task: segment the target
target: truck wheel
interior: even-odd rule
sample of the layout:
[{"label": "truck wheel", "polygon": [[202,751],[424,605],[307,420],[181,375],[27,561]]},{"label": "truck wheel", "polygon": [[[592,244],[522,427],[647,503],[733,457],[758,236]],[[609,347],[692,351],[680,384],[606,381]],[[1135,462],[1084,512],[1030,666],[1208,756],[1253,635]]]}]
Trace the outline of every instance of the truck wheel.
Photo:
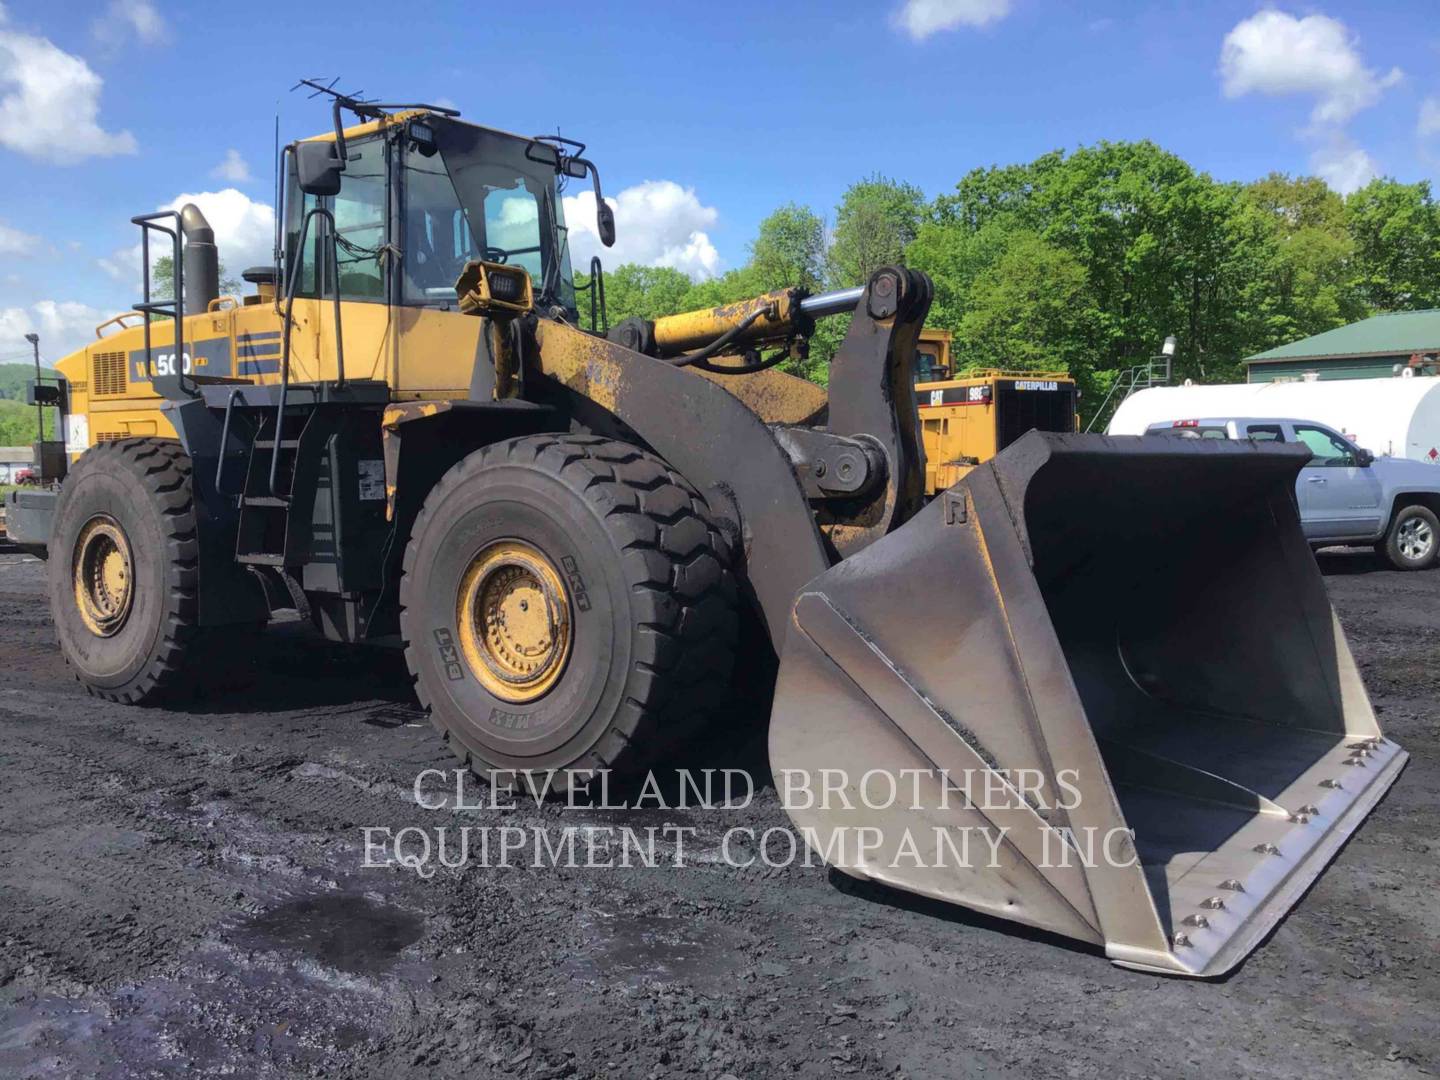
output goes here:
[{"label": "truck wheel", "polygon": [[1440,547],[1440,522],[1432,511],[1421,505],[1408,505],[1396,512],[1383,545],[1384,553],[1391,564],[1398,570],[1422,570],[1434,564]]},{"label": "truck wheel", "polygon": [[472,453],[450,470],[429,494],[411,533],[400,587],[401,629],[418,696],[454,752],[475,771],[557,772],[549,785],[561,793],[596,770],[638,771],[723,706],[731,674],[736,634],[735,587],[703,499],[658,458],[627,444],[589,436],[543,435],[505,441]]},{"label": "truck wheel", "polygon": [[152,704],[175,685],[197,633],[198,547],[189,458],[175,440],[135,438],[97,444],[82,456],[61,486],[50,547],[49,582],[52,613],[66,661],[92,695],[127,704]]}]

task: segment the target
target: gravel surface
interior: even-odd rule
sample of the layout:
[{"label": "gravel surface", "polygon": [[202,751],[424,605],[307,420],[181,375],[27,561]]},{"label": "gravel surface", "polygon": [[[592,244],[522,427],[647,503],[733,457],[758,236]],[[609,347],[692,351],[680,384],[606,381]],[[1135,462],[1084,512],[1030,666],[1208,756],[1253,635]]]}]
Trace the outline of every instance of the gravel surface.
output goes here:
[{"label": "gravel surface", "polygon": [[[1116,1076],[1412,1076],[1440,1069],[1440,870],[1435,832],[1440,804],[1440,571],[1405,575],[1355,554],[1321,556],[1328,583],[1388,732],[1414,755],[1405,776],[1277,931],[1226,981],[1202,983],[1120,971],[1092,950],[896,893],[847,885],[820,866],[734,868],[717,856],[723,830],[785,825],[773,790],[763,787],[744,810],[619,813],[518,803],[511,808],[424,810],[412,797],[417,773],[454,765],[414,702],[399,656],[327,645],[295,623],[271,629],[190,711],[137,710],[90,700],[66,672],[49,625],[42,564],[21,555],[0,555],[0,1076],[484,1076]],[[600,869],[475,868],[424,878],[405,868],[363,868],[365,826],[604,827],[690,825],[686,865]],[[756,769],[757,719],[744,717],[706,761]]]}]

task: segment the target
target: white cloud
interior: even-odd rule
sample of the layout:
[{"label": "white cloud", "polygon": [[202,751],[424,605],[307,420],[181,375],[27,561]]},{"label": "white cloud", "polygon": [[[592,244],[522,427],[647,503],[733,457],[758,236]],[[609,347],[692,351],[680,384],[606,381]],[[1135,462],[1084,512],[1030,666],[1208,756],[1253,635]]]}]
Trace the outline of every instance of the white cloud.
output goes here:
[{"label": "white cloud", "polygon": [[0,221],[0,256],[26,256],[34,254],[38,250],[40,243],[40,238],[7,225],[4,221]]},{"label": "white cloud", "polygon": [[98,123],[99,102],[102,80],[83,59],[62,51],[47,39],[8,29],[5,10],[0,6],[0,145],[34,158],[56,164],[73,164],[91,157],[136,153],[136,139],[127,131],[108,133]]},{"label": "white cloud", "polygon": [[211,172],[210,176],[233,183],[244,183],[253,180],[248,164],[237,150],[232,148],[227,150],[225,157]]},{"label": "white cloud", "polygon": [[1366,66],[1357,48],[1358,41],[1341,21],[1319,14],[1300,18],[1268,8],[1239,23],[1228,33],[1222,45],[1220,65],[1224,94],[1233,98],[1255,93],[1273,96],[1306,95],[1316,98],[1311,120],[1315,124],[1343,124],[1360,111],[1377,103],[1384,91],[1402,79],[1403,73],[1396,67],[1383,76]]},{"label": "white cloud", "polygon": [[1311,167],[1333,189],[1342,194],[1349,194],[1357,190],[1379,175],[1377,164],[1367,152],[1342,137],[1338,137],[1311,156]]},{"label": "white cloud", "polygon": [[599,254],[604,262],[612,266],[628,263],[676,268],[699,280],[717,274],[721,260],[706,231],[718,221],[718,210],[700,203],[693,188],[684,188],[670,180],[647,180],[606,199],[615,211],[617,240],[613,248],[606,249],[600,244],[596,224],[594,194],[589,190],[564,198],[564,212],[569,231],[572,261],[579,270],[587,269],[591,256]]},{"label": "white cloud", "polygon": [[1430,97],[1424,100],[1421,105],[1417,125],[1417,132],[1420,137],[1424,138],[1435,135],[1440,135],[1440,98]]},{"label": "white cloud", "polygon": [[168,26],[154,5],[147,0],[113,0],[106,9],[92,24],[92,32],[97,40],[111,47],[123,46],[131,33],[142,43],[148,45],[160,44],[168,38]]},{"label": "white cloud", "polygon": [[[178,210],[192,201],[206,217],[214,233],[220,259],[229,275],[237,278],[248,267],[272,264],[275,219],[273,206],[252,200],[237,189],[227,188],[220,191],[181,194],[158,210]],[[115,251],[111,256],[97,260],[102,269],[140,296],[141,246],[136,245]],[[167,253],[152,242],[152,259]]]},{"label": "white cloud", "polygon": [[26,333],[38,333],[41,358],[51,364],[95,339],[94,328],[113,314],[76,301],[41,300],[28,307],[12,307],[0,309],[0,355],[29,354],[32,347],[23,339]]},{"label": "white cloud", "polygon": [[918,41],[938,32],[955,29],[962,26],[980,27],[1008,16],[1012,0],[906,0],[894,16],[897,25]]}]

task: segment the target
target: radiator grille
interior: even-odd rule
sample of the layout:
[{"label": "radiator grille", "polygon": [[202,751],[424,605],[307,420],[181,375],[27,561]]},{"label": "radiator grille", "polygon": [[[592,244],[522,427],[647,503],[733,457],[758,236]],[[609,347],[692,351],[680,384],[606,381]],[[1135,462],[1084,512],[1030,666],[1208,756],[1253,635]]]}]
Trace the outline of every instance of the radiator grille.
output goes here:
[{"label": "radiator grille", "polygon": [[94,441],[98,443],[101,442],[115,441],[123,439],[127,437],[127,432],[121,431],[97,431],[94,436]]},{"label": "radiator grille", "polygon": [[126,352],[119,351],[113,352],[100,352],[93,354],[91,369],[92,397],[123,396],[127,391]]}]

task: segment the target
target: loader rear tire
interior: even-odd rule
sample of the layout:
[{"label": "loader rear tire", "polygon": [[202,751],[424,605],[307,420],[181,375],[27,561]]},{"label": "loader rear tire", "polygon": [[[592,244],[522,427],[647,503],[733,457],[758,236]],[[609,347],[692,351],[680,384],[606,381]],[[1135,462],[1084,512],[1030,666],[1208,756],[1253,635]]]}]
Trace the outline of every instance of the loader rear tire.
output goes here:
[{"label": "loader rear tire", "polygon": [[86,452],[69,472],[59,495],[50,547],[49,584],[52,614],[66,661],[80,682],[95,696],[126,704],[154,704],[176,687],[198,634],[198,541],[189,458],[176,440],[133,438],[97,444]]},{"label": "loader rear tire", "polygon": [[454,752],[476,772],[555,773],[549,788],[562,793],[598,770],[637,773],[724,707],[733,667],[736,634],[735,589],[719,535],[700,496],[664,462],[632,445],[591,436],[543,435],[510,440],[475,451],[452,468],[430,492],[410,536],[400,588],[402,637],[420,700]]}]

